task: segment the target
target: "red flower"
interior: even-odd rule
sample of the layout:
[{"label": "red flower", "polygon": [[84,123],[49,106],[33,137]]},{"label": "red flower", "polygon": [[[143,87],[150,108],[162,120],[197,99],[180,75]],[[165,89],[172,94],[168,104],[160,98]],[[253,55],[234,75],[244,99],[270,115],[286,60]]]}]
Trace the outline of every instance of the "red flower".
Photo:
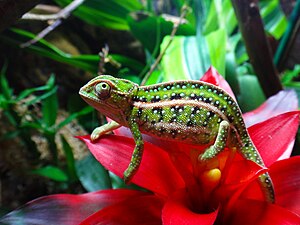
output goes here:
[{"label": "red flower", "polygon": [[[62,224],[113,224],[247,224],[300,224],[300,157],[289,157],[299,123],[299,111],[292,111],[297,109],[297,99],[294,92],[283,91],[270,99],[255,111],[245,114],[245,120],[247,124],[254,124],[249,129],[250,136],[261,154],[268,169],[259,166],[251,161],[246,160],[231,149],[224,150],[212,163],[208,170],[197,159],[202,146],[191,146],[176,142],[167,142],[145,136],[145,150],[141,165],[132,182],[144,188],[150,192],[127,190],[108,190],[80,195],[57,195],[41,198],[29,203],[20,209],[16,210],[2,218],[0,222],[12,222],[23,221],[33,224],[47,224],[51,223]],[[91,143],[88,137],[80,137],[88,146],[93,155],[109,170],[121,177],[128,164],[135,144],[126,127],[116,130],[115,135],[105,135],[96,143]],[[257,177],[268,170],[273,181],[277,203],[271,204],[266,202],[257,181]],[[210,69],[202,79],[220,86],[233,95],[228,85],[214,69]]]}]

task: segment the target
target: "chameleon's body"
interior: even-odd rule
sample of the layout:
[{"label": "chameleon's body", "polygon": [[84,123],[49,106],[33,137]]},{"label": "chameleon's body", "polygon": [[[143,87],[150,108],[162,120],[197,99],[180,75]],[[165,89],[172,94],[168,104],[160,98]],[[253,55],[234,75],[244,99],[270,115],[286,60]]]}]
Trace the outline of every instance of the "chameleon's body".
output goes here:
[{"label": "chameleon's body", "polygon": [[[237,104],[233,98],[223,90],[211,84],[199,81],[177,81],[147,86],[140,86],[127,80],[119,79],[107,75],[103,75],[93,79],[80,89],[80,94],[86,102],[102,113],[115,121],[95,129],[91,136],[92,141],[100,137],[99,136],[121,126],[129,127],[133,135],[136,144],[130,164],[128,168],[124,173],[124,177],[125,181],[130,180],[137,170],[141,161],[143,149],[143,142],[141,132],[164,139],[178,141],[193,144],[206,144],[210,146],[201,156],[199,160],[208,160],[215,156],[227,146],[236,147],[246,159],[252,160],[262,166],[264,166],[263,162],[250,138],[242,118],[241,112]],[[274,193],[272,183],[267,173],[260,176],[261,185],[265,191],[267,199],[272,202],[274,201]]]}]

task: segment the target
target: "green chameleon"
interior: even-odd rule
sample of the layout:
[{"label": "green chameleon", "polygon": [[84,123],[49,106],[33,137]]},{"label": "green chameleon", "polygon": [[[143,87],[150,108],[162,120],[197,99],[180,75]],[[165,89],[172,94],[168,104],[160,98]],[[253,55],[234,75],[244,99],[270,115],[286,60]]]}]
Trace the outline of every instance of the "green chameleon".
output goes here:
[{"label": "green chameleon", "polygon": [[[144,145],[141,132],[147,134],[167,140],[175,140],[180,142],[210,146],[199,156],[199,160],[208,160],[213,158],[227,146],[234,147],[247,159],[251,160],[264,167],[263,162],[258,152],[250,138],[244,123],[240,109],[234,99],[227,93],[223,90],[209,83],[198,81],[176,81],[147,86],[140,86],[128,80],[115,78],[108,75],[102,75],[93,79],[80,89],[79,93],[86,102],[100,112],[114,121],[95,129],[90,136],[92,141],[97,139],[102,135],[122,126],[128,127],[131,131],[136,145],[134,149],[130,164],[124,173],[124,179],[126,183],[132,178],[137,171],[141,162]],[[267,172],[259,177],[260,183],[268,201],[274,202],[274,192],[271,179]]]}]

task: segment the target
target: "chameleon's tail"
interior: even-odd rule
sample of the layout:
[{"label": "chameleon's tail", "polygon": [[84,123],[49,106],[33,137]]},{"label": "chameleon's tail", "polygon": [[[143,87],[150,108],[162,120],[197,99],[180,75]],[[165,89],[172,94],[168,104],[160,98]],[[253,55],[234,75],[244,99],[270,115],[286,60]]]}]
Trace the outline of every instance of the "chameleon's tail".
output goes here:
[{"label": "chameleon's tail", "polygon": [[[266,198],[268,202],[274,203],[275,201],[275,194],[273,184],[270,176],[269,173],[265,173],[261,175],[260,174],[259,179],[261,188],[264,193]],[[242,147],[241,150],[242,153],[245,157],[246,158],[260,165],[261,166],[265,167],[265,166],[260,155],[259,154],[252,142],[249,142],[246,146]]]},{"label": "chameleon's tail", "polygon": [[269,175],[269,173],[265,173],[259,176],[260,184],[262,189],[265,194],[267,201],[273,203],[275,202],[275,195],[272,181]]}]

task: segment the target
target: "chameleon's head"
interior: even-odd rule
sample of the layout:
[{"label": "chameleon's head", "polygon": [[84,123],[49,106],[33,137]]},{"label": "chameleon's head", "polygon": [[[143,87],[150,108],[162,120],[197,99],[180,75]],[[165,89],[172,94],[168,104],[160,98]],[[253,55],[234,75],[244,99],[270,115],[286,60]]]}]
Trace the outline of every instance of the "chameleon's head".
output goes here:
[{"label": "chameleon's head", "polygon": [[116,78],[108,75],[102,75],[95,78],[90,81],[80,89],[79,93],[82,98],[90,105],[100,112],[105,115],[119,123],[124,125],[127,113],[131,110],[131,104],[133,96],[135,95],[138,88],[137,84],[127,80],[121,79]]}]

